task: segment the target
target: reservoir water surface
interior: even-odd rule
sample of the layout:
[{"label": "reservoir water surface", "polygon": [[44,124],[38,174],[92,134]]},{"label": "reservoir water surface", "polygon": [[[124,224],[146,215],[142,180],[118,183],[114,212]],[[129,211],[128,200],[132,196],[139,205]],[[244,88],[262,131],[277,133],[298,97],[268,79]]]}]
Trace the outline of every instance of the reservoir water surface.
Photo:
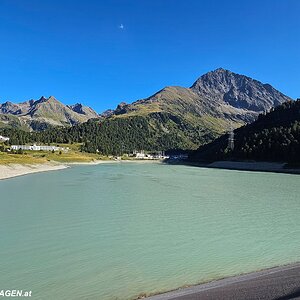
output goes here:
[{"label": "reservoir water surface", "polygon": [[36,174],[0,181],[0,289],[32,290],[32,299],[132,299],[136,297],[169,290],[188,285],[292,262],[300,261],[300,176],[295,175],[211,169],[150,163],[113,163],[93,166],[77,166],[59,171]]}]

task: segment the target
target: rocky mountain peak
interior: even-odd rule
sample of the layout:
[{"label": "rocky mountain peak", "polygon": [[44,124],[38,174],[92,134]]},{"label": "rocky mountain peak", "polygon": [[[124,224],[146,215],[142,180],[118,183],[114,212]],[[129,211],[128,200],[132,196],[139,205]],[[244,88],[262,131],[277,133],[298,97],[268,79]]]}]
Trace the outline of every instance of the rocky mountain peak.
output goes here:
[{"label": "rocky mountain peak", "polygon": [[9,101],[4,102],[6,103],[0,104],[0,113],[5,114],[16,114],[16,115],[21,113],[21,107],[17,104],[15,104]]},{"label": "rocky mountain peak", "polygon": [[43,96],[41,96],[41,98],[34,102],[39,102],[40,103],[45,102],[49,99]]},{"label": "rocky mountain peak", "polygon": [[68,107],[72,109],[74,111],[78,113],[83,113],[83,105],[81,103],[77,103],[73,105],[68,105]]},{"label": "rocky mountain peak", "polygon": [[71,109],[73,111],[79,114],[87,116],[91,118],[97,118],[98,116],[97,112],[94,111],[91,107],[85,106],[84,105],[80,103],[75,103],[77,104],[71,105],[66,106]]},{"label": "rocky mountain peak", "polygon": [[191,87],[193,91],[210,101],[214,101],[223,102],[236,108],[245,109],[257,112],[269,110],[272,107],[280,104],[291,99],[278,91],[268,84],[264,84],[259,81],[246,76],[238,74],[222,68],[220,68],[202,75],[199,79],[198,78]]},{"label": "rocky mountain peak", "polygon": [[195,81],[191,88],[197,91],[197,90],[204,91],[211,88],[225,91],[229,89],[233,85],[235,81],[239,79],[240,80],[251,79],[247,77],[246,76],[237,74],[230,71],[222,68],[218,68],[218,69],[209,72],[203,75]]},{"label": "rocky mountain peak", "polygon": [[[101,117],[106,117],[122,115],[122,117],[139,116],[147,116],[153,114],[167,113],[173,116],[180,117],[193,127],[195,124],[202,130],[207,130],[210,128],[212,132],[223,132],[228,124],[234,123],[238,126],[255,120],[259,114],[269,110],[271,108],[291,99],[280,92],[267,83],[265,84],[246,76],[238,74],[222,68],[219,68],[215,70],[207,73],[198,78],[190,88],[186,88],[177,86],[167,86],[153,95],[147,98],[141,99],[130,104],[124,102],[120,103],[115,110],[109,110],[103,113]],[[37,122],[59,126],[71,125],[81,123],[93,118],[99,118],[99,115],[92,109],[79,103],[72,105],[65,105],[52,96],[48,98],[43,96],[37,101],[32,100],[18,104],[7,102],[0,106],[0,114],[11,114],[21,119],[21,121],[32,128],[32,122]]]},{"label": "rocky mountain peak", "polygon": [[108,109],[104,111],[99,115],[104,118],[109,117],[113,115],[115,111],[112,109]]},{"label": "rocky mountain peak", "polygon": [[[1,114],[17,116],[22,124],[32,129],[37,130],[41,128],[45,129],[49,125],[56,126],[60,126],[71,125],[81,123],[86,121],[92,118],[97,118],[98,114],[93,110],[80,104],[76,104],[73,110],[72,106],[65,105],[59,101],[53,96],[47,97],[43,96],[37,100],[32,100],[26,101],[22,103],[16,104],[8,102],[0,105],[0,118]],[[41,124],[42,126],[37,125]]]}]

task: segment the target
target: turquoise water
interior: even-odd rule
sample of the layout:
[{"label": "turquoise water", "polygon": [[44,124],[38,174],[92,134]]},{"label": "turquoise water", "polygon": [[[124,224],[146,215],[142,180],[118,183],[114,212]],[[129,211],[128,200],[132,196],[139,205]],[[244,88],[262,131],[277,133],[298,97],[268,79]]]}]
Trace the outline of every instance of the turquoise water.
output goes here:
[{"label": "turquoise water", "polygon": [[300,260],[300,176],[295,175],[247,172],[140,163],[117,163],[94,166],[78,166],[59,171],[36,174],[0,181],[0,244],[0,289],[15,289],[32,290],[32,299],[131,299],[142,293],[148,294],[223,277]]}]

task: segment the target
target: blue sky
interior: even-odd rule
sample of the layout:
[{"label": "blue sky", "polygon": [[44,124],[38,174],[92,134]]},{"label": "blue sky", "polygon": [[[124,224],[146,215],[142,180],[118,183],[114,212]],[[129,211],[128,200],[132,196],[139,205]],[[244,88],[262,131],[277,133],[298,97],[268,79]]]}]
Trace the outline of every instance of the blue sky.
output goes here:
[{"label": "blue sky", "polygon": [[167,85],[189,86],[202,74],[219,67],[250,76],[263,82],[267,82],[286,94],[294,98],[300,97],[300,0],[294,0],[218,0],[174,1],[166,0],[125,0],[121,1],[109,0],[104,1],[98,0],[0,0],[0,61],[0,102],[9,101],[18,102],[53,95],[66,104],[81,102],[94,108],[100,112],[108,108],[113,108],[121,101],[129,102],[149,96]]}]

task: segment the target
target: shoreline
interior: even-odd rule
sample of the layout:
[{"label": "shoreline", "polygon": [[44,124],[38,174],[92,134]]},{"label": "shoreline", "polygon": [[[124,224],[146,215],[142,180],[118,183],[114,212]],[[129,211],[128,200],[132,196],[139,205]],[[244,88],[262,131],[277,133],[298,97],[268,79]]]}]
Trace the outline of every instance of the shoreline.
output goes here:
[{"label": "shoreline", "polygon": [[122,163],[128,163],[133,162],[144,163],[148,162],[155,163],[153,162],[159,163],[162,161],[131,160],[94,160],[96,161],[84,162],[69,162],[63,163],[52,161],[46,163],[26,164],[6,164],[0,165],[0,180],[5,180],[16,177],[37,173],[44,172],[62,170],[68,168],[72,166],[81,165],[97,165],[101,164]]},{"label": "shoreline", "polygon": [[183,287],[166,292],[155,294],[144,298],[151,300],[188,300],[199,299],[203,300],[214,299],[232,299],[230,300],[247,299],[293,299],[300,298],[300,262],[293,263],[269,268],[252,272],[224,278],[204,283]]},{"label": "shoreline", "polygon": [[97,160],[98,161],[82,162],[71,162],[63,163],[52,161],[46,163],[26,164],[12,164],[0,165],[0,180],[4,180],[16,177],[23,176],[36,173],[61,170],[77,165],[96,165],[104,163],[112,163],[115,161]]},{"label": "shoreline", "polygon": [[183,161],[172,161],[170,162],[162,160],[96,160],[88,162],[69,162],[63,163],[52,161],[46,163],[26,164],[8,164],[0,165],[0,180],[3,180],[24,175],[42,172],[61,170],[78,165],[93,165],[117,163],[165,163],[171,165],[182,165],[206,168],[233,170],[241,171],[262,172],[280,173],[289,174],[300,174],[300,169],[288,169],[284,168],[285,163],[259,162],[247,162],[225,161],[218,161],[211,163],[207,163]]},{"label": "shoreline", "polygon": [[14,164],[0,165],[0,180],[6,180],[12,178],[26,175],[31,174],[43,172],[62,170],[65,169],[69,167],[67,164],[63,164],[51,162],[48,163],[28,164]]},{"label": "shoreline", "polygon": [[201,162],[181,161],[176,162],[166,162],[171,165],[174,164],[206,168],[218,169],[233,170],[241,171],[262,172],[280,173],[287,174],[300,174],[300,169],[292,168],[284,168],[285,163],[270,162],[254,162],[232,161],[217,161],[209,163]]}]

